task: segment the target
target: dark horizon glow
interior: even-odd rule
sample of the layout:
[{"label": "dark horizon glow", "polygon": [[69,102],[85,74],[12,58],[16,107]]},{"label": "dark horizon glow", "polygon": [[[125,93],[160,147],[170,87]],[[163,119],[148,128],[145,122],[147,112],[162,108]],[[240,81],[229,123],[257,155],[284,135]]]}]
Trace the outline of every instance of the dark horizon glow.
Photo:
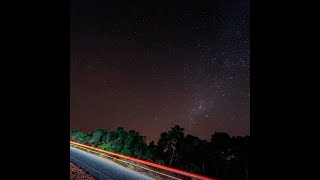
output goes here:
[{"label": "dark horizon glow", "polygon": [[250,135],[250,38],[249,23],[250,13],[249,0],[229,0],[193,1],[166,1],[148,3],[128,2],[124,4],[113,2],[71,0],[70,33],[70,59],[71,63],[70,100],[70,129],[91,132],[98,128],[104,128],[108,132],[114,130],[118,127],[123,127],[128,130],[133,129],[147,137],[147,141],[157,140],[162,132],[168,131],[173,125],[177,124],[184,128],[186,133],[197,136],[203,139],[209,139],[214,132],[225,132],[233,136]]}]

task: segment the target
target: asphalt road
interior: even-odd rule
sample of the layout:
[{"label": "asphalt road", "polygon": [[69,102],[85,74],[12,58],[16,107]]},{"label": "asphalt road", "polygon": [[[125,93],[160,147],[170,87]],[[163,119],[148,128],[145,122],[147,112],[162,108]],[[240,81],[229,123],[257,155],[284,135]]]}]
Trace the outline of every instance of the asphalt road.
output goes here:
[{"label": "asphalt road", "polygon": [[93,176],[97,178],[97,179],[108,180],[153,180],[152,178],[126,168],[110,160],[98,157],[87,152],[78,149],[73,147],[70,147],[70,161],[72,162],[76,165],[82,168]]}]

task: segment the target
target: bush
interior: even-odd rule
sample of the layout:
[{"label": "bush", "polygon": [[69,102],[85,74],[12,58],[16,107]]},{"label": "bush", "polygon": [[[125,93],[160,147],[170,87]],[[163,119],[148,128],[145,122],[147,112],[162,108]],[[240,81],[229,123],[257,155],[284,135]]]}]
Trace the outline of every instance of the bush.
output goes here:
[{"label": "bush", "polygon": [[154,161],[158,164],[164,165],[165,164],[163,160],[159,159],[159,160]]},{"label": "bush", "polygon": [[131,156],[132,156],[132,154],[130,150],[126,148],[124,148],[120,153],[124,155]]},{"label": "bush", "polygon": [[109,144],[103,144],[98,147],[100,148],[108,151],[112,151],[113,152],[112,146]]},{"label": "bush", "polygon": [[180,167],[180,168],[194,173],[200,173],[201,171],[201,169],[194,164],[189,164],[185,165]]}]

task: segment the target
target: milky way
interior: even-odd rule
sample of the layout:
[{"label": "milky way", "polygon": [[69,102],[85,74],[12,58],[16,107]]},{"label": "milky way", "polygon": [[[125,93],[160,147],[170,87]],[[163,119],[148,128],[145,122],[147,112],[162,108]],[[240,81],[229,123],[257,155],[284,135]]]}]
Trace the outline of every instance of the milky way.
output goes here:
[{"label": "milky way", "polygon": [[218,1],[188,2],[180,1],[168,3],[164,2],[145,4],[135,4],[131,2],[124,4],[112,4],[101,1],[71,1],[70,49],[71,71],[71,129],[90,131],[96,128],[104,128],[108,131],[120,126],[130,129],[135,129],[152,140],[158,139],[160,133],[165,131],[175,124],[179,124],[186,129],[187,133],[208,139],[214,132],[223,131],[233,135],[248,135],[250,130],[249,126],[250,118],[250,37],[249,24],[250,12],[248,0],[232,1]]}]

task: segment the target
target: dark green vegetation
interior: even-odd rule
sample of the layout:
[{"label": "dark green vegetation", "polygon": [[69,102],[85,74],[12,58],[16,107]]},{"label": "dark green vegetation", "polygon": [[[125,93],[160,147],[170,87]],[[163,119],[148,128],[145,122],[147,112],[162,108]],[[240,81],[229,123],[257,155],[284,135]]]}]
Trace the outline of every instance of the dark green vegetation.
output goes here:
[{"label": "dark green vegetation", "polygon": [[115,131],[107,132],[103,129],[97,129],[92,133],[86,133],[78,131],[71,131],[70,136],[71,140],[121,154],[143,159],[160,164],[162,164],[177,168],[212,177],[222,178],[224,179],[247,180],[249,173],[249,136],[241,137],[231,137],[227,134],[222,132],[217,132],[212,135],[210,141],[202,140],[197,137],[190,135],[185,136],[184,129],[177,125],[175,125],[167,132],[162,132],[156,145],[153,141],[148,144],[146,142],[146,137],[133,130],[126,131],[125,129],[120,127]]}]

